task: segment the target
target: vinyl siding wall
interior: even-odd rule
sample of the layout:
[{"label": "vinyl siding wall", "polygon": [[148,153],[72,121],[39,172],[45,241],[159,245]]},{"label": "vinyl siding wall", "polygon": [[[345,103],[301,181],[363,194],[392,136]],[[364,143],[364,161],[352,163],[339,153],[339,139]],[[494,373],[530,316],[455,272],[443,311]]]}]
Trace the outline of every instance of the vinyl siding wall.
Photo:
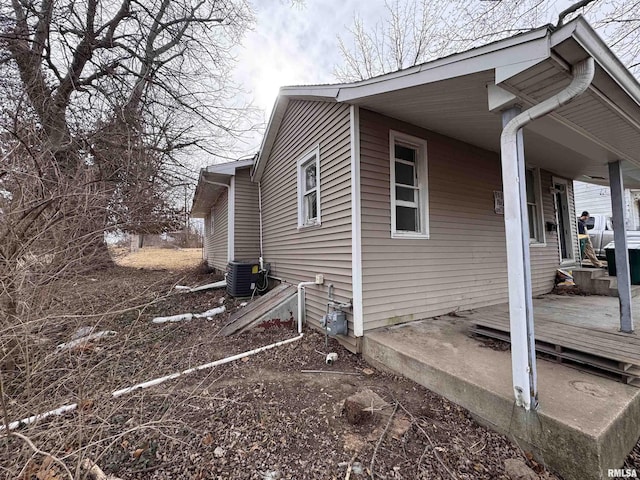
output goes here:
[{"label": "vinyl siding wall", "polygon": [[[440,315],[453,311],[508,302],[504,216],[494,213],[493,191],[501,190],[501,169],[498,155],[365,110],[360,110],[361,155],[362,249],[364,330]],[[389,133],[391,129],[427,140],[430,239],[392,239],[390,234]],[[555,271],[559,262],[556,233],[546,233],[546,246],[531,247],[533,294],[545,293],[552,289]],[[555,215],[552,196],[550,192],[551,174],[541,171],[541,188],[545,220],[554,221]]]},{"label": "vinyl siding wall", "polygon": [[[272,275],[292,284],[314,280],[316,274],[324,274],[325,285],[306,287],[306,308],[307,320],[316,325],[326,312],[328,285],[333,283],[335,298],[342,303],[352,298],[351,279],[350,139],[349,107],[343,104],[295,100],[289,104],[261,180],[263,215],[263,245],[265,261],[271,264]],[[304,154],[319,145],[320,154],[320,190],[321,226],[297,229],[297,162]],[[348,315],[351,332],[353,328],[351,315]]]},{"label": "vinyl siding wall", "polygon": [[259,240],[259,220],[258,189],[257,184],[251,182],[250,177],[250,168],[236,169],[235,182],[235,222],[234,245],[234,260],[254,260],[258,259],[260,255]]},{"label": "vinyl siding wall", "polygon": [[214,205],[214,230],[209,250],[212,254],[208,258],[208,262],[210,266],[222,272],[226,271],[226,267],[228,262],[227,256],[228,234],[228,189],[225,189],[218,198]]}]

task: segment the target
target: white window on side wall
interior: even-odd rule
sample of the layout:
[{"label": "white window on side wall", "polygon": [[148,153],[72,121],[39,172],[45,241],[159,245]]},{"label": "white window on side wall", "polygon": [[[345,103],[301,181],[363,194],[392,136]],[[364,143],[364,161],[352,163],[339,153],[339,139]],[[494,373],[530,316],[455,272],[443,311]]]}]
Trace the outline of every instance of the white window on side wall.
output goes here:
[{"label": "white window on side wall", "polygon": [[320,163],[319,146],[314,149],[298,160],[297,165],[298,186],[297,190],[298,194],[298,228],[302,228],[321,224],[320,168]]},{"label": "white window on side wall", "polygon": [[540,174],[539,169],[526,168],[526,193],[528,222],[529,228],[530,243],[535,243],[544,244],[545,240],[543,224],[544,225],[540,183]]},{"label": "white window on side wall", "polygon": [[390,131],[390,164],[391,234],[392,238],[429,238],[428,185],[427,150],[427,145],[425,140],[397,132]]}]

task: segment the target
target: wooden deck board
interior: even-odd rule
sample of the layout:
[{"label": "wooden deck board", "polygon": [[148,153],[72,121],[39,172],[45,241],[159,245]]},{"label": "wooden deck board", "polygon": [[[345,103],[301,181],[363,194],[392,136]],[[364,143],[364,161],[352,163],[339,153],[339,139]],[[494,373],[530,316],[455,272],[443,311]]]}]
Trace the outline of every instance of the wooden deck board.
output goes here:
[{"label": "wooden deck board", "polygon": [[[602,374],[607,374],[623,382],[640,387],[640,338],[636,335],[600,329],[568,324],[536,316],[535,325],[536,351],[551,356],[561,362],[570,362],[589,371],[596,369]],[[474,313],[470,319],[473,325],[470,329],[473,333],[508,342],[510,327],[508,314],[501,312],[489,314]]]},{"label": "wooden deck board", "polygon": [[[621,362],[636,364],[640,365],[640,339],[636,335],[613,332],[564,324],[556,321],[552,321],[535,318],[535,335],[537,339],[551,343],[576,349],[607,358],[616,359]],[[483,325],[509,332],[509,320],[507,315],[495,315],[487,316],[473,315],[472,322],[478,325]]]}]

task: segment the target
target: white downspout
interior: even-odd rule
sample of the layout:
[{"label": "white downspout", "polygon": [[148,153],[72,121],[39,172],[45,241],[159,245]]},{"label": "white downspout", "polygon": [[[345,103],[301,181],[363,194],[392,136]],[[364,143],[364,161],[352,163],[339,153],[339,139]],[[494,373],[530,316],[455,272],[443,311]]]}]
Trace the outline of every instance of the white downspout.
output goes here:
[{"label": "white downspout", "polygon": [[519,182],[524,182],[524,162],[522,146],[518,140],[518,134],[525,125],[563,106],[584,92],[591,83],[595,71],[594,60],[590,57],[573,66],[573,79],[567,88],[513,118],[504,126],[501,137],[502,176],[504,195],[504,211],[507,254],[510,323],[512,351],[512,364],[513,386],[517,404],[528,410],[537,408],[537,385],[535,355],[535,345],[530,278],[529,243],[528,235],[524,235],[528,230],[527,215],[523,208],[522,192],[526,192],[526,187]]},{"label": "white downspout", "polygon": [[230,178],[230,185],[228,189],[228,195],[227,206],[228,210],[227,215],[227,252],[228,262],[233,261],[235,256],[235,175]]},{"label": "white downspout", "polygon": [[261,270],[264,269],[263,242],[263,230],[262,207],[261,183],[259,180],[258,183],[259,217],[259,244],[260,254],[259,261]]}]

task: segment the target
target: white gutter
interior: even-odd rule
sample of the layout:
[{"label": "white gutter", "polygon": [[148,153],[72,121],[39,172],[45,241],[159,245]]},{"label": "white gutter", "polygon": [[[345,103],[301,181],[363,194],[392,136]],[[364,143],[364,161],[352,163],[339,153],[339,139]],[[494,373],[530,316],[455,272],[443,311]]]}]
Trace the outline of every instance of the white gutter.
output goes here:
[{"label": "white gutter", "polygon": [[566,104],[581,94],[589,87],[595,72],[594,59],[590,57],[573,66],[573,79],[569,86],[560,92],[516,116],[505,125],[501,137],[501,156],[504,197],[504,214],[507,251],[508,283],[513,386],[517,404],[528,410],[537,408],[537,386],[535,352],[535,343],[530,278],[529,243],[526,203],[522,197],[527,194],[524,184],[524,162],[522,146],[518,141],[518,134],[523,127],[534,120],[548,114]]}]

